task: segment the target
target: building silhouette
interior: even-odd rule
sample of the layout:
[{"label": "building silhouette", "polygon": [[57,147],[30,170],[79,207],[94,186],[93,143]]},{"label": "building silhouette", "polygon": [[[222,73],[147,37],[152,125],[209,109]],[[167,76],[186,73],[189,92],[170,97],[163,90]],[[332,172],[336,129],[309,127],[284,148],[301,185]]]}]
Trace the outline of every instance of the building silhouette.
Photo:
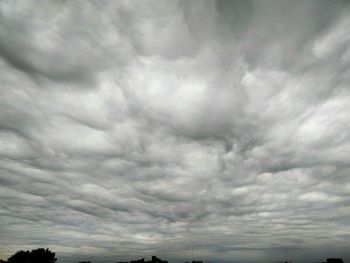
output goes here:
[{"label": "building silhouette", "polygon": [[[133,260],[129,262],[131,263],[168,263],[168,261],[162,260],[159,258],[155,256],[152,256],[152,259],[149,261],[145,261],[145,259],[143,258],[137,260]],[[120,263],[129,263],[127,262],[117,262]]]}]

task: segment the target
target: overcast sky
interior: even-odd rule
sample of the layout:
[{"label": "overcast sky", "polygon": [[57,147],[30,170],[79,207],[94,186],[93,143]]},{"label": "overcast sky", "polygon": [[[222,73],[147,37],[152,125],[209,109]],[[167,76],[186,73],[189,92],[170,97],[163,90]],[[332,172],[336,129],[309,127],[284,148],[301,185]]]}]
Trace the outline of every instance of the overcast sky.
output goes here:
[{"label": "overcast sky", "polygon": [[96,261],[131,259],[156,255],[175,262],[192,259],[192,249],[194,258],[214,262],[270,262],[280,260],[312,262],[324,260],[328,257],[342,257],[349,262],[350,225],[350,9],[346,1],[249,1],[44,1],[4,1],[0,5],[0,256],[5,259],[19,249],[47,247],[56,252],[60,262],[88,259]]}]

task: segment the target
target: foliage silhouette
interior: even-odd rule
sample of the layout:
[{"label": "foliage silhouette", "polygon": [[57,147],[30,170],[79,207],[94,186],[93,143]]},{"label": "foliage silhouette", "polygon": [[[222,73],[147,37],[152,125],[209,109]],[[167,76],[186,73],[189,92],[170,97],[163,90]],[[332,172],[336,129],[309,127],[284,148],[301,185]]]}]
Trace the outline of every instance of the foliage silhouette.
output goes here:
[{"label": "foliage silhouette", "polygon": [[49,249],[39,248],[31,251],[31,252],[22,250],[17,252],[13,255],[8,258],[7,262],[10,263],[55,263],[57,259],[55,257],[55,253],[50,251]]},{"label": "foliage silhouette", "polygon": [[9,258],[7,262],[12,263],[18,263],[27,262],[29,257],[29,251],[25,251],[21,250],[17,252]]}]

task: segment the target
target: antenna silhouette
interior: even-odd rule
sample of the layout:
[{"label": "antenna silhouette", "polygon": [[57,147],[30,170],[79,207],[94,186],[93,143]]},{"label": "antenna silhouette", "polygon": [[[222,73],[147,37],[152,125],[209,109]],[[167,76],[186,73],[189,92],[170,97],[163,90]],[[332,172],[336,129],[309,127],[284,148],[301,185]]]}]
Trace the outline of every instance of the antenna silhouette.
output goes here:
[{"label": "antenna silhouette", "polygon": [[194,255],[193,246],[193,242],[191,246],[192,252],[192,263],[194,260]]}]

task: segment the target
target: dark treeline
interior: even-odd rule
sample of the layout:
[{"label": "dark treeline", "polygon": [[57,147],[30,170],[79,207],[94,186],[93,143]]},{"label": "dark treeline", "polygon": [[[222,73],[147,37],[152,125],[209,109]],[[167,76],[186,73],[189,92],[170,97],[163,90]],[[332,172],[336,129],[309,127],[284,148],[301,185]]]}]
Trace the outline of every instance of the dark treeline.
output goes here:
[{"label": "dark treeline", "polygon": [[[55,263],[57,259],[55,256],[55,253],[46,248],[47,249],[41,248],[37,248],[39,249],[34,249],[30,251],[25,251],[21,250],[16,252],[15,254],[11,256],[5,261],[0,259],[0,263]],[[137,260],[133,260],[129,262],[116,262],[119,263],[168,263],[168,261],[160,259],[153,255],[151,261],[146,261],[142,258]],[[341,258],[328,258],[326,262],[320,262],[323,263],[344,263]],[[92,263],[89,261],[81,261],[77,263]],[[191,263],[204,263],[201,261],[191,261]],[[293,263],[291,262],[284,262],[287,263]],[[189,261],[184,263],[190,263]]]},{"label": "dark treeline", "polygon": [[15,263],[55,263],[57,259],[55,257],[55,253],[47,249],[42,248],[38,248],[31,251],[24,251],[22,250],[18,251],[13,255],[9,257],[6,261],[1,260],[0,262]]}]

